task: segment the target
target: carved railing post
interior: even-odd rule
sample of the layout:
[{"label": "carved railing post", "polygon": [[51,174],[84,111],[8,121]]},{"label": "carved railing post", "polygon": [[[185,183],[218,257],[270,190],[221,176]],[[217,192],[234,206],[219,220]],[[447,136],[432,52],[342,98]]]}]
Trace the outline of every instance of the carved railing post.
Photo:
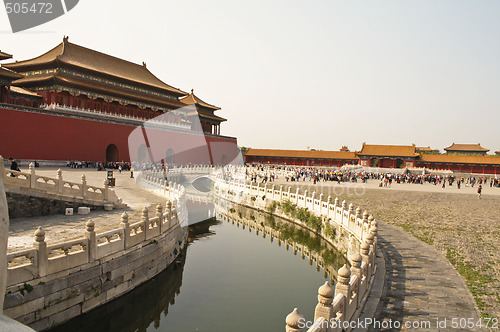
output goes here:
[{"label": "carved railing post", "polygon": [[296,190],[296,195],[295,204],[298,204],[299,198],[300,189],[298,187]]},{"label": "carved railing post", "polygon": [[[365,210],[363,213],[362,222],[363,223],[359,226],[361,226],[361,230],[363,230],[365,226],[368,222],[368,211]],[[361,232],[360,236],[362,237],[363,235]]]},{"label": "carved railing post", "polygon": [[57,184],[57,191],[58,193],[62,193],[63,189],[63,183],[62,170],[59,168],[57,171],[57,179],[58,177]]},{"label": "carved railing post", "polygon": [[340,218],[341,224],[344,224],[344,211],[346,211],[346,204],[347,204],[345,200],[343,200],[342,203],[341,208],[342,206],[341,211],[341,216]]},{"label": "carved railing post", "polygon": [[104,201],[108,201],[109,199],[109,188],[108,181],[105,179],[103,183],[104,185],[104,190],[103,195]]},{"label": "carved railing post", "polygon": [[87,186],[86,177],[87,176],[83,175],[81,177],[81,192],[82,190],[81,194],[83,198],[85,198],[87,190]]},{"label": "carved railing post", "polygon": [[318,290],[318,303],[315,309],[314,321],[323,316],[329,322],[335,315],[332,305],[335,293],[335,289],[331,287],[331,286],[327,280],[324,285],[321,286]]},{"label": "carved railing post", "polygon": [[319,197],[319,212],[322,213],[323,213],[323,201],[324,195],[322,192]]},{"label": "carved railing post", "polygon": [[93,262],[96,258],[97,246],[95,228],[95,223],[90,219],[86,224],[86,236],[88,239],[88,244],[89,262]]},{"label": "carved railing post", "polygon": [[344,264],[338,271],[337,283],[335,289],[335,295],[342,294],[344,298],[344,303],[341,310],[342,316],[342,320],[348,320],[351,318],[347,316],[349,312],[350,289],[350,285],[349,287],[351,273],[348,267]]},{"label": "carved railing post", "polygon": [[304,324],[305,322],[304,316],[299,313],[297,308],[293,308],[295,309],[286,317],[286,332],[298,332],[303,331],[303,329],[299,327],[303,321]]},{"label": "carved railing post", "polygon": [[171,228],[172,220],[172,205],[171,201],[167,201],[166,204],[167,223],[167,229],[169,229]]},{"label": "carved railing post", "polygon": [[[354,207],[352,203],[350,203],[348,207],[348,227],[351,228],[352,220],[351,222],[352,217],[354,214]],[[354,224],[355,226],[355,223]]]},{"label": "carved railing post", "polygon": [[124,247],[127,249],[130,241],[130,236],[129,217],[128,215],[125,211],[121,216],[121,221],[120,226],[123,228],[124,232]]},{"label": "carved railing post", "polygon": [[369,255],[370,251],[370,245],[366,242],[364,242],[362,243],[360,252],[362,258],[362,262],[366,264],[367,270],[367,276],[370,276],[371,274],[371,260]]},{"label": "carved railing post", "polygon": [[35,166],[33,162],[32,161],[29,165],[30,177],[30,188],[35,189],[36,189],[37,180],[35,170]]},{"label": "carved railing post", "polygon": [[370,247],[370,251],[369,253],[370,257],[370,261],[372,268],[375,264],[375,249],[373,245],[374,241],[374,237],[372,233],[368,233],[368,234],[366,237],[366,242]]},{"label": "carved railing post", "polygon": [[158,219],[158,225],[160,234],[162,233],[163,223],[163,208],[161,204],[158,204],[156,207],[156,216]]},{"label": "carved railing post", "polygon": [[142,213],[141,220],[143,224],[143,227],[145,239],[147,239],[149,228],[149,222],[148,209],[149,208],[145,207],[142,209]]},{"label": "carved railing post", "polygon": [[35,238],[34,247],[37,251],[38,277],[42,277],[46,276],[47,272],[48,258],[47,245],[45,241],[45,231],[40,227],[34,232]]},{"label": "carved railing post", "polygon": [[280,192],[279,197],[280,203],[283,199],[283,185],[280,185]]}]

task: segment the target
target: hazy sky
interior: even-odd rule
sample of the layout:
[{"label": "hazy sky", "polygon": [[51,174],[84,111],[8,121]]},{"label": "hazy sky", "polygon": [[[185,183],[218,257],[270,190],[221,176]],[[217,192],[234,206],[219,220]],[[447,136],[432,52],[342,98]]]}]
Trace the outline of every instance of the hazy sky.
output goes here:
[{"label": "hazy sky", "polygon": [[480,143],[493,151],[500,150],[500,1],[423,0],[365,1],[290,1],[167,1],[81,0],[74,9],[56,20],[24,32],[12,34],[5,10],[0,8],[0,50],[14,54],[15,61],[30,58],[44,53],[61,42],[63,35],[68,35],[71,42],[137,63],[146,62],[148,69],[165,82],[186,91],[194,88],[196,94],[207,102],[222,107],[218,114],[229,119],[221,127],[222,135],[237,136],[240,147],[302,149],[308,147],[333,151],[347,144],[351,150],[358,150],[363,142],[375,144],[414,144],[442,149],[452,143]]}]

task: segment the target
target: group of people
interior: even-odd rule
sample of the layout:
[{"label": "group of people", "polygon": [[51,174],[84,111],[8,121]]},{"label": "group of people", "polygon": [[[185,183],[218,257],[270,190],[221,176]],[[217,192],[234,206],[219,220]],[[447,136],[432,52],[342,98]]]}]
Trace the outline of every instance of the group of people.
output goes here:
[{"label": "group of people", "polygon": [[254,183],[260,181],[263,183],[275,181],[279,174],[285,178],[287,182],[310,181],[315,184],[320,181],[334,181],[340,184],[343,182],[359,182],[368,183],[368,180],[374,180],[379,181],[379,187],[390,187],[393,182],[399,184],[405,183],[412,184],[426,184],[440,185],[444,188],[455,185],[459,189],[463,186],[468,187],[483,186],[489,184],[490,187],[500,187],[500,179],[495,177],[475,176],[464,176],[458,177],[454,175],[427,174],[367,172],[362,170],[356,171],[343,171],[339,169],[334,169],[277,165],[248,165],[246,172],[246,178]]},{"label": "group of people", "polygon": [[112,162],[100,161],[102,162],[94,161],[67,161],[67,167],[72,168],[95,168],[99,171],[103,171],[109,169],[115,169],[120,171],[125,170],[130,170],[132,166],[130,162]]}]

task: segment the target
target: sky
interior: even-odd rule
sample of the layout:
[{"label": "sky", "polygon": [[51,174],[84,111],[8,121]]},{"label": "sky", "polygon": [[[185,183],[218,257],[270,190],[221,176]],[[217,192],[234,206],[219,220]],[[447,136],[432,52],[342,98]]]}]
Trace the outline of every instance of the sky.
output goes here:
[{"label": "sky", "polygon": [[344,144],[352,150],[360,150],[362,143],[428,146],[441,150],[453,143],[479,143],[493,152],[500,149],[500,1],[494,0],[382,0],[378,1],[336,0],[171,1],[83,0],[68,13],[50,22],[23,32],[12,33],[5,10],[0,8],[0,50],[14,55],[14,61],[38,56],[59,44],[65,34],[70,42],[140,64],[146,62],[147,68],[164,82],[188,92],[193,89],[198,97],[223,109],[216,113],[229,120],[221,125],[221,135],[237,137],[239,146],[258,148],[339,150]]}]

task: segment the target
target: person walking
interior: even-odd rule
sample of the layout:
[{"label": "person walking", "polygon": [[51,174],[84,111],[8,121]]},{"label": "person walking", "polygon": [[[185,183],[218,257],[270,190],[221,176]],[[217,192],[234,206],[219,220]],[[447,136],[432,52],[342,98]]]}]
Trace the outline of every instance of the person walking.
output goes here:
[{"label": "person walking", "polygon": [[478,199],[481,199],[482,185],[479,185],[477,191],[478,195]]},{"label": "person walking", "polygon": [[[11,157],[9,157],[8,160],[11,164],[10,169],[14,171],[20,171],[19,167],[16,161]],[[14,177],[16,176],[12,173],[11,172],[10,177]]]}]

